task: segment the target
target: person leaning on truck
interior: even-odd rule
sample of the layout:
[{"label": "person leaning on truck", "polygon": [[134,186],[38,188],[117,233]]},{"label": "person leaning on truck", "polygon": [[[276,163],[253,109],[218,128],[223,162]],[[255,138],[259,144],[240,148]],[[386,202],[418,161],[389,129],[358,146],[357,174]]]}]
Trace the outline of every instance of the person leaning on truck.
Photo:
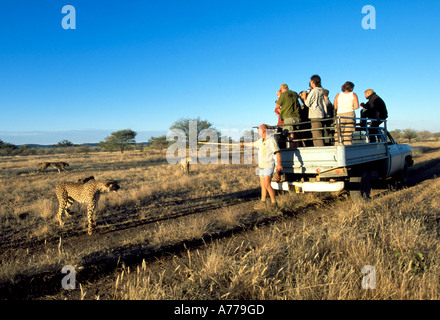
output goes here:
[{"label": "person leaning on truck", "polygon": [[280,84],[280,89],[281,93],[276,103],[276,109],[278,109],[280,113],[280,117],[284,125],[293,125],[283,127],[283,132],[287,133],[290,140],[295,139],[295,135],[291,132],[294,130],[293,124],[296,124],[300,122],[300,107],[298,99],[298,95],[296,92],[289,89],[287,84]]},{"label": "person leaning on truck", "polygon": [[388,118],[388,114],[386,106],[384,101],[375,93],[373,89],[368,89],[364,92],[365,98],[369,101],[363,106],[368,112],[368,118],[375,119],[371,123],[369,129],[369,134],[371,134],[370,138],[370,142],[376,142],[376,136],[378,133],[378,128],[383,121]]},{"label": "person leaning on truck", "polygon": [[343,145],[352,145],[352,135],[355,130],[355,112],[354,110],[359,108],[359,104],[357,95],[353,92],[354,86],[353,82],[347,81],[342,85],[341,90],[342,92],[337,94],[334,101],[334,108],[337,113],[337,121],[335,125],[335,145],[340,145],[340,137]]}]

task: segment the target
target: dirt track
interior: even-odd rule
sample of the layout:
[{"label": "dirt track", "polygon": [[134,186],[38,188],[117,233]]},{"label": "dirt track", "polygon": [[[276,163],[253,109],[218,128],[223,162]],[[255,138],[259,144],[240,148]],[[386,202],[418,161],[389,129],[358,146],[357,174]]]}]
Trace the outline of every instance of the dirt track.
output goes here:
[{"label": "dirt track", "polygon": [[[80,263],[74,266],[77,270],[77,281],[85,286],[94,287],[93,283],[105,281],[106,276],[113,273],[123,263],[127,265],[136,264],[145,259],[147,262],[157,258],[165,258],[169,255],[180,252],[189,248],[195,248],[214,239],[226,237],[241,232],[252,232],[251,228],[257,224],[261,225],[270,223],[278,219],[289,219],[300,214],[308,215],[319,209],[321,204],[304,208],[300,208],[295,212],[284,212],[276,218],[253,220],[247,225],[242,225],[226,230],[219,230],[215,233],[205,235],[203,239],[187,240],[168,244],[157,248],[151,246],[147,243],[139,244],[122,244],[124,240],[133,237],[142,232],[146,232],[158,222],[174,222],[179,219],[184,219],[189,216],[201,215],[205,216],[216,215],[218,210],[227,206],[242,210],[253,211],[252,207],[258,196],[258,188],[244,192],[239,192],[222,196],[207,203],[205,199],[197,199],[190,202],[182,200],[163,202],[159,199],[148,206],[137,206],[111,209],[98,224],[98,228],[94,236],[89,236],[79,227],[64,231],[61,235],[61,245],[59,237],[38,242],[32,242],[27,240],[26,234],[16,234],[12,233],[5,237],[0,245],[1,259],[11,259],[26,255],[31,251],[35,254],[43,252],[62,250],[65,255],[74,255],[105,244],[102,250],[94,250],[89,254],[83,255]],[[78,299],[79,295],[78,290],[70,291],[63,290],[60,284],[64,275],[60,271],[60,267],[49,266],[46,270],[22,275],[15,278],[13,282],[7,282],[0,284],[0,299],[35,299],[49,297],[57,299]],[[430,158],[439,151],[435,148],[422,156],[410,170],[409,188],[421,182],[440,175],[440,157]],[[109,284],[99,286],[102,290],[96,294],[104,298],[111,298]],[[141,220],[129,220],[123,222],[115,217],[138,215],[141,211],[145,218]],[[382,190],[376,190],[374,194],[379,197]]]}]

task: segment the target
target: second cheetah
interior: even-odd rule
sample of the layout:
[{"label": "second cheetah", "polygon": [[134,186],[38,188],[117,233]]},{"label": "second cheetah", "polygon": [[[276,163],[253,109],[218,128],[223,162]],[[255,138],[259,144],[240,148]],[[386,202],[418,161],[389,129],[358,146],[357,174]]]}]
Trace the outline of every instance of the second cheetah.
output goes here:
[{"label": "second cheetah", "polygon": [[69,171],[64,168],[69,166],[69,164],[65,162],[43,162],[38,165],[39,167],[36,172],[35,174],[39,174],[42,171],[49,167],[52,167],[57,169],[59,174],[61,173],[61,170],[65,171],[69,173]]}]

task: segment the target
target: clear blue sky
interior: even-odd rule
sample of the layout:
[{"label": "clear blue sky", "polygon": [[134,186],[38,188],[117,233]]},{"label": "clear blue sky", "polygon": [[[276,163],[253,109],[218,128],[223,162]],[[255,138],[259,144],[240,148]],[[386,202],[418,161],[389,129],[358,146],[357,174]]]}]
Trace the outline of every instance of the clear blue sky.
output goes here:
[{"label": "clear blue sky", "polygon": [[[319,74],[332,99],[340,90],[341,85],[348,80],[355,83],[355,91],[364,102],[363,91],[372,87],[385,101],[389,111],[389,128],[440,131],[437,93],[439,86],[439,35],[438,16],[440,5],[439,1],[288,1],[280,2],[251,0],[167,1],[14,0],[2,2],[0,14],[0,139],[11,143],[24,142],[16,137],[26,136],[30,143],[44,143],[48,141],[37,141],[25,132],[49,131],[53,144],[67,137],[59,136],[59,131],[117,130],[129,128],[136,131],[167,131],[172,123],[182,117],[194,118],[198,116],[212,122],[217,129],[244,129],[266,123],[275,124],[274,103],[279,85],[284,82],[297,92],[307,89],[310,75]],[[64,30],[60,22],[66,15],[61,12],[64,5],[73,5],[76,10],[76,30]],[[376,30],[363,30],[361,23],[364,15],[361,8],[372,4],[376,10]],[[68,136],[73,143],[96,142],[105,138],[78,134],[78,138]]]}]

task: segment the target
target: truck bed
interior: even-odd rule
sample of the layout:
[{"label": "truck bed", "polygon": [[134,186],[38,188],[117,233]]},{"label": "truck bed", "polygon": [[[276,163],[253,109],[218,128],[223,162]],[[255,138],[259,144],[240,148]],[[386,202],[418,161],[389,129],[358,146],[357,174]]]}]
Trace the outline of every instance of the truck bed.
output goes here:
[{"label": "truck bed", "polygon": [[314,174],[341,167],[348,167],[360,164],[388,158],[387,147],[387,143],[383,142],[367,143],[349,145],[314,147],[304,147],[289,149],[281,149],[281,164],[285,173],[306,174]]}]

